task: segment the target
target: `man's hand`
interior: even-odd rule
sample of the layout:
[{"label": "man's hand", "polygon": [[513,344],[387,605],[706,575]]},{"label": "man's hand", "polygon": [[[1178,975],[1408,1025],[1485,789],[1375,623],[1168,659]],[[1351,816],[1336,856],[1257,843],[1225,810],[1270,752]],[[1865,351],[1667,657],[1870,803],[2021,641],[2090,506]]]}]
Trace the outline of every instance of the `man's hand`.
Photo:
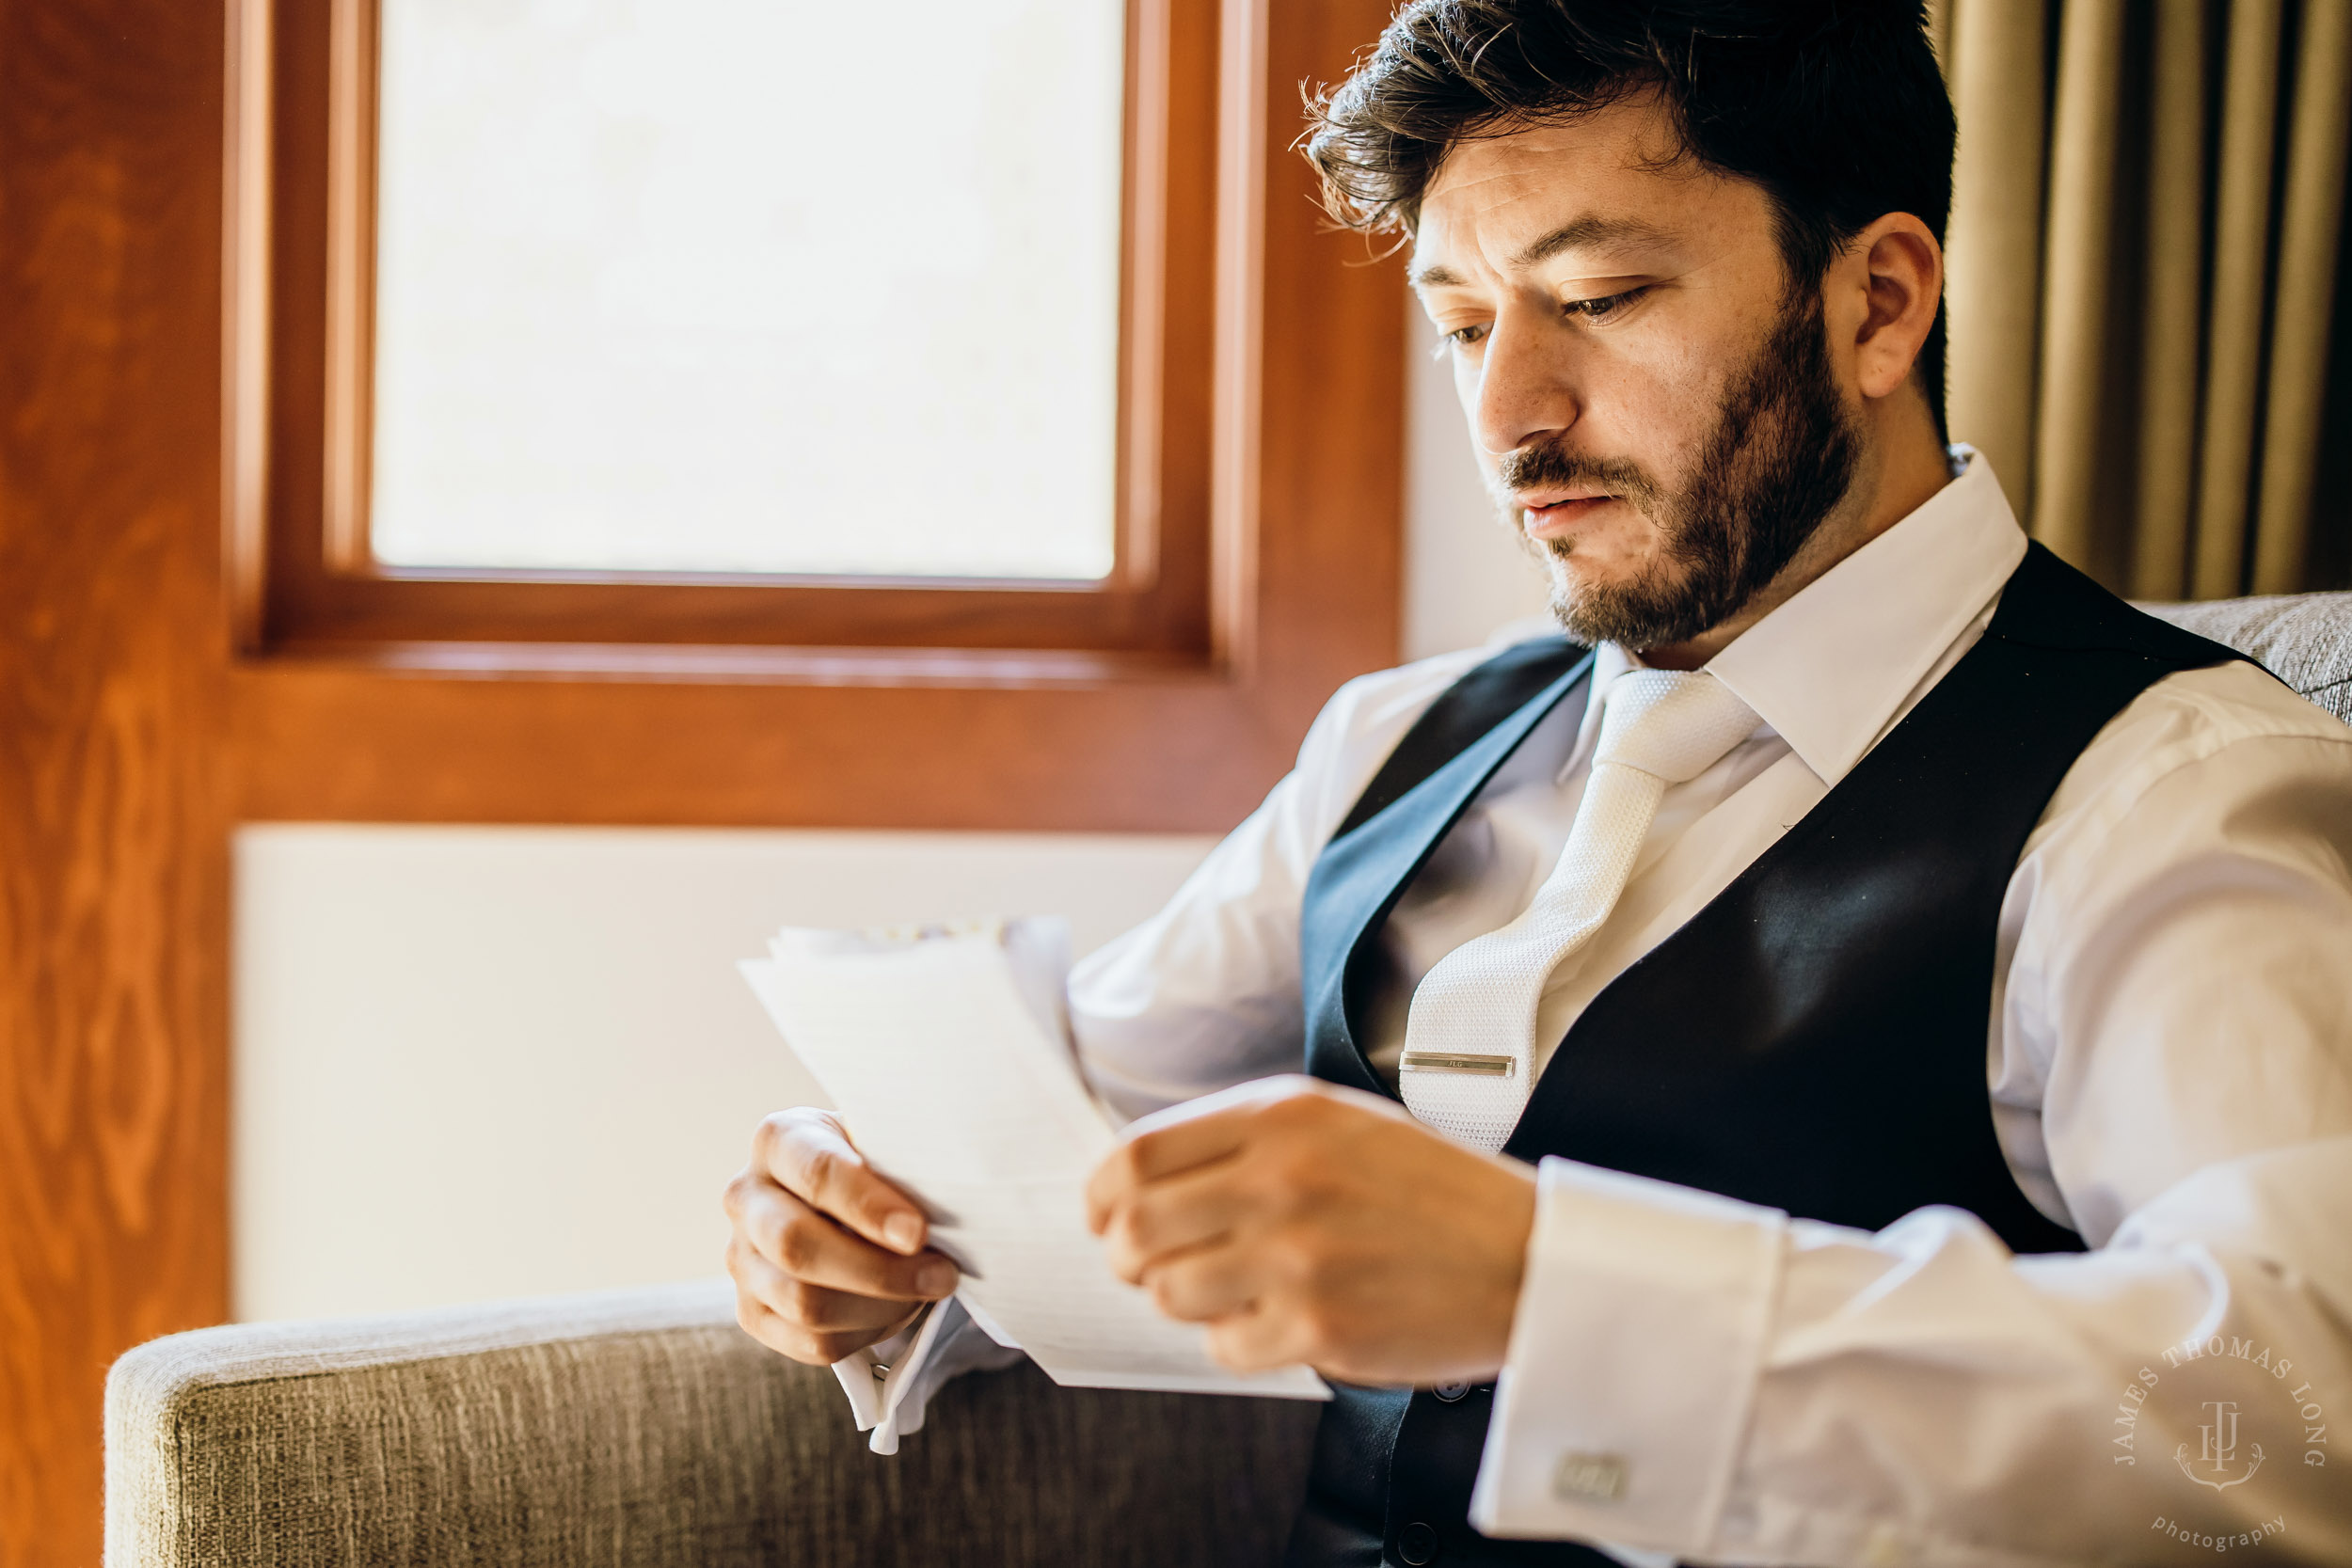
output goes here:
[{"label": "man's hand", "polygon": [[938,1251],[925,1250],[926,1218],[914,1202],[868,1168],[834,1114],[811,1107],[773,1113],[759,1125],[750,1164],[728,1183],[723,1199],[734,1228],[724,1258],[739,1292],[739,1322],[755,1338],[795,1361],[824,1366],[890,1337],[910,1323],[922,1303],[950,1295],[959,1280],[956,1266]]},{"label": "man's hand", "polygon": [[1122,1278],[1145,1286],[1170,1317],[1208,1323],[1211,1351],[1225,1365],[1248,1370],[1301,1361],[1345,1381],[1422,1385],[1488,1377],[1503,1363],[1537,1199],[1534,1173],[1524,1165],[1466,1149],[1423,1128],[1393,1102],[1306,1077],[1283,1077],[1248,1084],[1137,1122],[1089,1181],[1089,1222]]}]

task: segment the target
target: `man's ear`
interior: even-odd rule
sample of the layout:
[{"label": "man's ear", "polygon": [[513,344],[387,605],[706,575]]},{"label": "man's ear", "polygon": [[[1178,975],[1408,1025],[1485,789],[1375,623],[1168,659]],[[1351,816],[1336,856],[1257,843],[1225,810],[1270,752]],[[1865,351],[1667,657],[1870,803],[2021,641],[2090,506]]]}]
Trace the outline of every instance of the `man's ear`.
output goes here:
[{"label": "man's ear", "polygon": [[1860,292],[1853,341],[1855,377],[1858,388],[1866,398],[1886,398],[1909,381],[1935,320],[1943,286],[1942,248],[1926,224],[1909,214],[1887,214],[1863,230],[1847,247],[1849,286]]}]

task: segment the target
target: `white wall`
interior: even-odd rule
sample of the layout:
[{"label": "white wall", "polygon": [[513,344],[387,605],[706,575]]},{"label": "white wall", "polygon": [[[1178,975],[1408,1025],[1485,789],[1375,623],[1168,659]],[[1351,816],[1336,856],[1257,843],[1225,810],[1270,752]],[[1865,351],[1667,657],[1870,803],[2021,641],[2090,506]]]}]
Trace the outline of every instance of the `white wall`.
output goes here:
[{"label": "white wall", "polygon": [[[1066,913],[1082,952],[1156,909],[1210,845],[1191,837],[274,825],[246,827],[238,837],[231,1225],[235,1310],[247,1319],[366,1311],[716,1274],[725,1230],[717,1197],[765,1110],[817,1098],[731,968],[782,925],[850,925],[994,912]],[[1406,657],[1479,643],[1498,626],[1542,609],[1541,579],[1492,519],[1433,334],[1415,309],[1409,344]]]},{"label": "white wall", "polygon": [[1480,643],[1500,626],[1544,615],[1547,594],[1543,571],[1510,535],[1486,495],[1438,337],[1419,308],[1407,300],[1407,427],[1403,651],[1407,659]]},{"label": "white wall", "polygon": [[233,1183],[235,1311],[246,1320],[369,1310],[716,1274],[725,1232],[718,1197],[766,1110],[819,1099],[732,968],[783,925],[858,925],[989,912],[1066,913],[1084,952],[1162,904],[1214,841],[1199,837],[248,825],[237,837]]}]

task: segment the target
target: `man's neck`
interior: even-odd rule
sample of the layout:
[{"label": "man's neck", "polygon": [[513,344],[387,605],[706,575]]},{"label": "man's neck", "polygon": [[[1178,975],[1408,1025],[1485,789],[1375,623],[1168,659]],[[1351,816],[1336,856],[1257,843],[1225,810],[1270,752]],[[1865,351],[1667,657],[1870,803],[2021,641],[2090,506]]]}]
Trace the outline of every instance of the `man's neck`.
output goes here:
[{"label": "man's neck", "polygon": [[1927,420],[1923,402],[1915,427],[1876,449],[1876,462],[1867,455],[1846,498],[1768,585],[1731,616],[1689,641],[1636,651],[1636,657],[1646,667],[1674,670],[1697,670],[1746,631],[1840,562],[1915,511],[1952,479],[1947,452]]}]

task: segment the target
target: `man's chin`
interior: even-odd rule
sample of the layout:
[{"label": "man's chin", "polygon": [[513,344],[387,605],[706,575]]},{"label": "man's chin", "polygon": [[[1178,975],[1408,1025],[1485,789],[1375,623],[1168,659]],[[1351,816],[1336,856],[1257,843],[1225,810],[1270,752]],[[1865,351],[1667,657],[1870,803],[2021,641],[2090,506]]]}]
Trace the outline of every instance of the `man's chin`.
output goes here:
[{"label": "man's chin", "polygon": [[1717,617],[1694,600],[1686,583],[1666,581],[1661,572],[1629,579],[1595,573],[1555,556],[1548,563],[1552,584],[1549,607],[1554,619],[1572,640],[1589,646],[1611,641],[1636,650],[1665,646],[1689,641],[1704,632]]}]

